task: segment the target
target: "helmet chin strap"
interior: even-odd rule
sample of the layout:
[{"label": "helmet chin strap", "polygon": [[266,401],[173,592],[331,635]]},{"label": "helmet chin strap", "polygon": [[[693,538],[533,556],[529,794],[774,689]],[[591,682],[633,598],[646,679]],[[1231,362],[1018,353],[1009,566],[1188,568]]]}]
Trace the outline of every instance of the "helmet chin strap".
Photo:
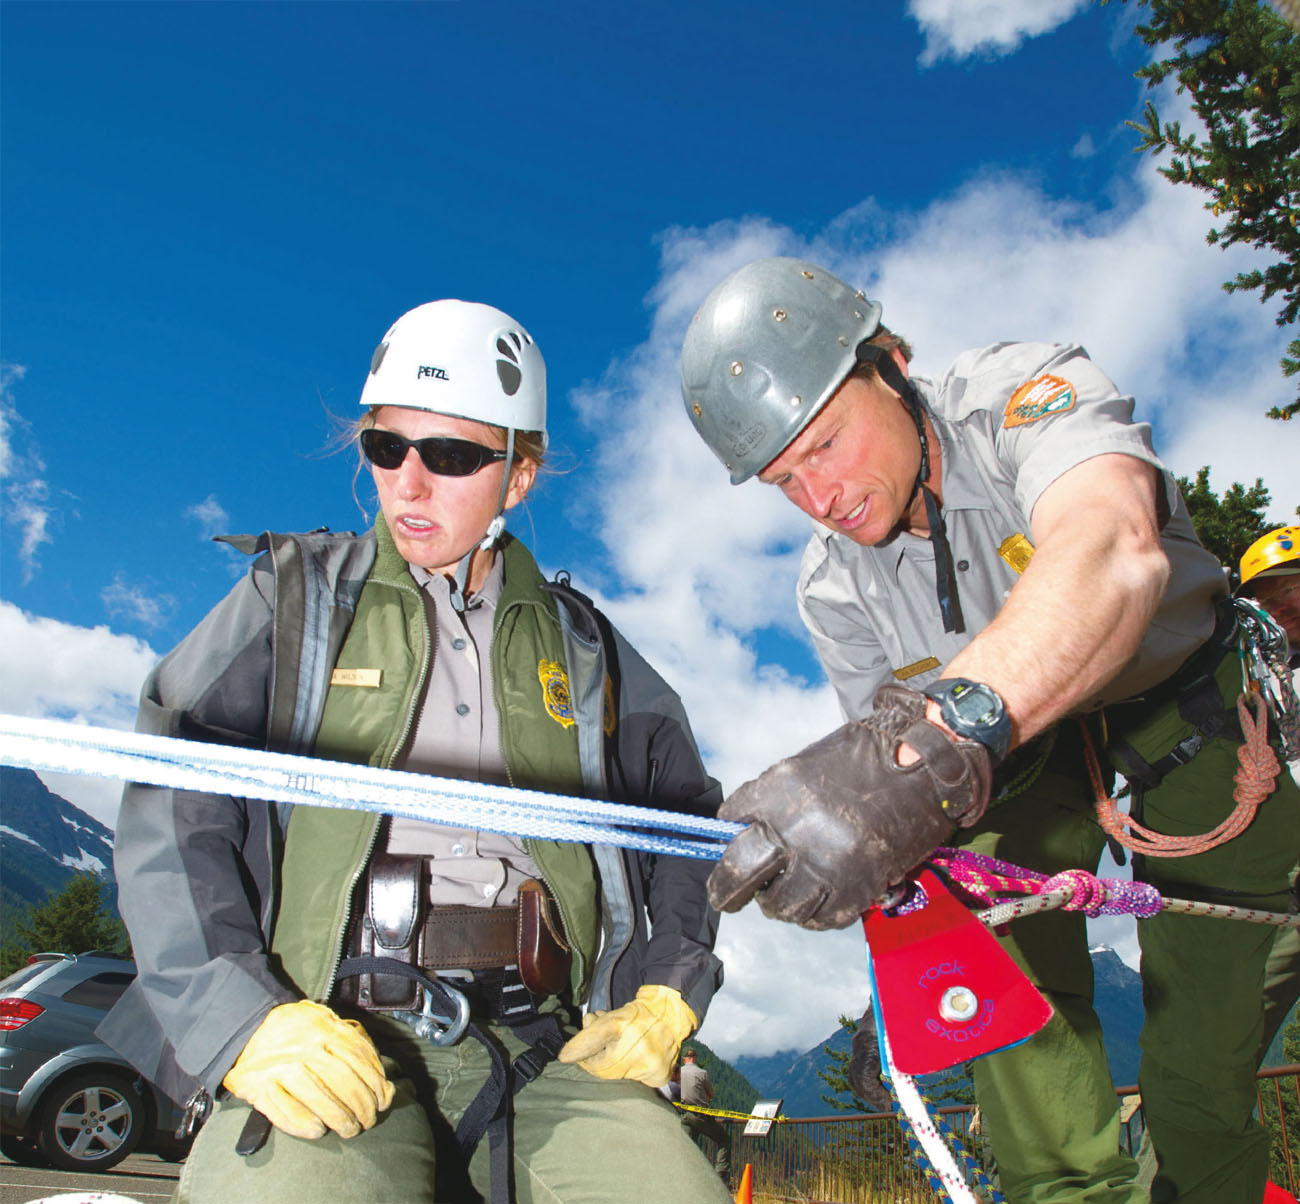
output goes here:
[{"label": "helmet chin strap", "polygon": [[467,608],[466,587],[474,555],[478,551],[491,550],[505,528],[505,503],[509,489],[515,444],[515,428],[509,427],[507,433],[503,477],[495,515],[487,527],[484,537],[461,558],[453,578],[453,587],[450,592],[452,606],[460,614]]},{"label": "helmet chin strap", "polygon": [[858,362],[873,365],[886,384],[897,393],[912,417],[917,430],[921,452],[919,469],[909,500],[909,506],[919,491],[923,497],[928,529],[928,537],[935,556],[937,602],[945,632],[964,632],[964,620],[961,612],[951,551],[946,532],[946,527],[937,499],[928,484],[931,469],[922,402],[912,383],[899,369],[888,349],[864,341],[855,349]]}]

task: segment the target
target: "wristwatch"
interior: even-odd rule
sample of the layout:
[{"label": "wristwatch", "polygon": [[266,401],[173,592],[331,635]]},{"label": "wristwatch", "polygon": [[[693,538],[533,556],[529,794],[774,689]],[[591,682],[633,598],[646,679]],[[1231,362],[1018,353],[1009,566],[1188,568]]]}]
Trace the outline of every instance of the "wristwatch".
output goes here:
[{"label": "wristwatch", "polygon": [[956,735],[980,742],[989,750],[994,765],[1000,763],[1008,753],[1012,734],[1010,717],[1001,696],[988,685],[963,678],[948,678],[937,681],[922,692],[938,703],[943,721]]}]

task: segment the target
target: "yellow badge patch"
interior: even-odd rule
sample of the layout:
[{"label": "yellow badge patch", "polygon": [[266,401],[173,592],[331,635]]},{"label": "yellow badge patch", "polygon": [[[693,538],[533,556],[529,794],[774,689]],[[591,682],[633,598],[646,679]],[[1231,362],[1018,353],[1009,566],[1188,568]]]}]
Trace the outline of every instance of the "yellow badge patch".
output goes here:
[{"label": "yellow badge patch", "polygon": [[1076,397],[1072,384],[1063,378],[1049,374],[1044,374],[1019,386],[1010,398],[1005,409],[1003,425],[1004,429],[1011,428],[1036,421],[1044,417],[1068,411],[1075,405]]},{"label": "yellow badge patch", "polygon": [[999,545],[998,554],[1018,573],[1023,573],[1034,553],[1035,548],[1024,533],[1017,533],[1008,537]]},{"label": "yellow badge patch", "polygon": [[331,672],[330,685],[335,686],[377,688],[381,685],[382,670],[378,669],[355,668],[351,669],[343,668],[336,668]]},{"label": "yellow badge patch", "polygon": [[554,720],[566,728],[574,725],[575,721],[569,683],[564,669],[559,663],[541,659],[538,666],[538,676],[541,684],[543,701],[547,712]]},{"label": "yellow badge patch", "polygon": [[605,679],[603,729],[606,736],[612,736],[617,723],[617,710],[614,697],[612,680],[607,673]]},{"label": "yellow badge patch", "polygon": [[905,681],[915,676],[940,667],[941,662],[935,656],[930,656],[902,667],[893,671],[893,676],[900,681]]}]

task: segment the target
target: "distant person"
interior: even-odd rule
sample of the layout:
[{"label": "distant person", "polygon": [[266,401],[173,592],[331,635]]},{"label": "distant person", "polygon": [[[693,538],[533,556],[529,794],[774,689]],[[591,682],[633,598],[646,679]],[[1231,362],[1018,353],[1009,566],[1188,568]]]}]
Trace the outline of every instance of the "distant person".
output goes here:
[{"label": "distant person", "polygon": [[[730,1141],[726,1129],[715,1117],[682,1108],[682,1125],[697,1141],[702,1136],[714,1141],[717,1149],[714,1160],[714,1168],[725,1183],[729,1184],[730,1162]],[[697,1050],[688,1047],[683,1051],[680,1072],[680,1096],[682,1104],[707,1108],[713,1099],[714,1091],[708,1072],[697,1063]]]},{"label": "distant person", "polygon": [[[730,1201],[654,1095],[722,982],[702,862],[313,806],[279,807],[216,794],[131,784],[125,789],[114,856],[123,909],[140,974],[101,1028],[101,1036],[176,1099],[213,1107],[181,1174],[177,1204],[417,1201],[508,1198],[512,1177],[521,1201]],[[381,510],[370,533],[267,534],[238,544],[259,555],[241,583],[148,677],[136,725],[143,731],[367,765],[713,814],[720,792],[703,768],[678,697],[582,594],[544,579],[526,545],[504,531],[505,513],[528,496],[546,449],[545,367],[539,349],[518,321],[488,305],[441,299],[399,317],[370,358],[353,437],[373,476]],[[439,1047],[412,1030],[424,1009],[446,1017],[450,981],[475,1028]]]},{"label": "distant person", "polygon": [[1251,598],[1272,617],[1285,632],[1288,638],[1291,666],[1294,670],[1300,657],[1300,526],[1287,526],[1270,531],[1252,544],[1242,556],[1239,567],[1240,582],[1236,595]]},{"label": "distant person", "polygon": [[675,1104],[681,1102],[681,1088],[680,1065],[675,1065],[668,1082],[656,1089],[668,1101]]},{"label": "distant person", "polygon": [[[1238,596],[1252,599],[1276,621],[1287,637],[1288,647],[1281,655],[1290,674],[1291,693],[1287,699],[1292,733],[1300,726],[1300,716],[1296,707],[1296,688],[1300,678],[1300,526],[1285,526],[1268,532],[1248,548],[1240,559]],[[1286,927],[1277,931],[1265,973],[1265,1023],[1260,1045],[1260,1059],[1265,1055],[1277,1032],[1289,1016],[1300,993],[1300,930]],[[1293,754],[1288,766],[1294,778],[1300,766]],[[1294,868],[1292,874],[1292,911],[1297,910]],[[1279,681],[1277,687],[1284,690],[1286,683]]]}]

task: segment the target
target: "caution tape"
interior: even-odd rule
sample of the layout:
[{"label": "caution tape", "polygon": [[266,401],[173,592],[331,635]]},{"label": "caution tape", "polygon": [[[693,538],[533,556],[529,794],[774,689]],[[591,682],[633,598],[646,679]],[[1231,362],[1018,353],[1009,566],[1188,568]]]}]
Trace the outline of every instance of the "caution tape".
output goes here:
[{"label": "caution tape", "polygon": [[675,1107],[681,1109],[715,1117],[747,1121],[755,1119],[780,1123],[786,1123],[790,1118],[782,1116],[772,1117],[756,1117],[751,1113],[742,1113],[720,1109],[714,1109],[696,1105],[685,1104],[678,1101],[672,1101]]}]

